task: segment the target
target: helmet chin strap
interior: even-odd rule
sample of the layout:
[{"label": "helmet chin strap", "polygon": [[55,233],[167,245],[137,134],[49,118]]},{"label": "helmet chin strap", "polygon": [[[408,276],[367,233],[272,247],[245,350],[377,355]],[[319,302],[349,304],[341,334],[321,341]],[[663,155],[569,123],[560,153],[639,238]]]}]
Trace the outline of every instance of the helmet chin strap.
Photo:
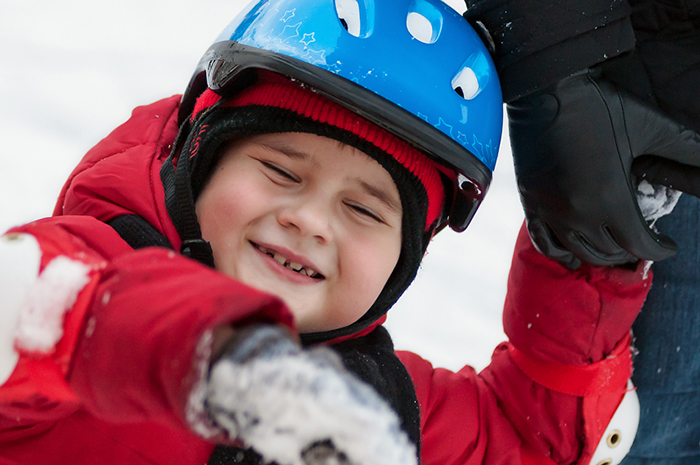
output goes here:
[{"label": "helmet chin strap", "polygon": [[[189,147],[189,136],[183,145],[183,139],[190,134],[190,123],[187,119],[181,126],[170,155],[164,163],[161,169],[161,177],[164,187],[167,210],[182,240],[180,253],[212,268],[215,267],[211,245],[202,238],[201,230],[196,216],[194,199],[190,182],[190,155],[181,153],[182,147]],[[173,161],[179,152],[176,169]]]}]

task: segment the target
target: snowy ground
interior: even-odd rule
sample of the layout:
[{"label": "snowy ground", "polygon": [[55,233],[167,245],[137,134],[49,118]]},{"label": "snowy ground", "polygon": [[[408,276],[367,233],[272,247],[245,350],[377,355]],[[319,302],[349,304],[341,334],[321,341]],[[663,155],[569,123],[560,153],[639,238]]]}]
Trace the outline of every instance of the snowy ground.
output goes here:
[{"label": "snowy ground", "polygon": [[[65,178],[88,149],[129,116],[132,107],[182,92],[199,57],[223,28],[245,4],[247,0],[122,0],[118,2],[96,2],[92,0],[64,0],[56,3],[37,0],[0,0],[0,227],[0,233],[11,226],[49,215]],[[460,235],[445,230],[434,241],[416,282],[393,310],[388,323],[398,348],[414,350],[439,365],[458,370],[465,362],[479,369],[487,364],[493,347],[503,339],[500,318],[513,243],[523,217],[517,195],[508,144],[502,147],[491,190],[468,231]],[[459,0],[447,1],[460,12],[464,8]]]}]

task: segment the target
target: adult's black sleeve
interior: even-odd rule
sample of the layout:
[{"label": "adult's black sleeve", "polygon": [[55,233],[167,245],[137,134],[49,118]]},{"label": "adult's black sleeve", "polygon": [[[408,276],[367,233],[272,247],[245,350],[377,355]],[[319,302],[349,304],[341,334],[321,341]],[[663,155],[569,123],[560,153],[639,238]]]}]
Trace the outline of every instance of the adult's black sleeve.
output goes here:
[{"label": "adult's black sleeve", "polygon": [[501,79],[504,101],[508,103],[545,87],[580,70],[587,68],[634,49],[635,37],[630,18],[631,10],[628,0],[466,0],[467,9],[463,16],[472,23],[479,21],[487,28],[496,46],[493,55]]}]

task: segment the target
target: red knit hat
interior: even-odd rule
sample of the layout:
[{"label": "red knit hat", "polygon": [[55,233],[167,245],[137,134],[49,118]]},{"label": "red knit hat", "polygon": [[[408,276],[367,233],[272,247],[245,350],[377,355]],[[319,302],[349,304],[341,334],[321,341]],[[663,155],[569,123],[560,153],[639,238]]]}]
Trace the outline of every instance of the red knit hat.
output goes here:
[{"label": "red knit hat", "polygon": [[[390,155],[419,179],[428,196],[428,204],[425,227],[427,231],[440,218],[445,201],[445,189],[440,173],[454,179],[454,173],[431,159],[405,142],[310,89],[301,86],[281,76],[268,72],[261,72],[257,82],[224,102],[221,106],[231,108],[255,105],[280,108],[292,111],[301,116],[323,124],[331,125],[351,133],[368,142]],[[207,88],[198,99],[191,117],[192,122],[204,111],[220,101],[222,97]]]}]

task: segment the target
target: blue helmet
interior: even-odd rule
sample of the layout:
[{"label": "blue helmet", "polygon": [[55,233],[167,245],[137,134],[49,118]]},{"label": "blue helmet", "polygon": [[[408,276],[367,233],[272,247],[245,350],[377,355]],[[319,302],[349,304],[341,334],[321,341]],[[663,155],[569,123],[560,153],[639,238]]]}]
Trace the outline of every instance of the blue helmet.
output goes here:
[{"label": "blue helmet", "polygon": [[225,29],[201,59],[183,98],[179,119],[183,122],[191,112],[197,98],[207,87],[221,95],[230,95],[248,83],[253,69],[272,71],[307,85],[328,98],[406,141],[442,164],[456,170],[459,175],[454,197],[443,221],[459,232],[465,229],[487,191],[495,165],[501,136],[503,112],[502,97],[496,70],[488,51],[474,30],[464,18],[440,0],[256,0],[245,8]]}]

